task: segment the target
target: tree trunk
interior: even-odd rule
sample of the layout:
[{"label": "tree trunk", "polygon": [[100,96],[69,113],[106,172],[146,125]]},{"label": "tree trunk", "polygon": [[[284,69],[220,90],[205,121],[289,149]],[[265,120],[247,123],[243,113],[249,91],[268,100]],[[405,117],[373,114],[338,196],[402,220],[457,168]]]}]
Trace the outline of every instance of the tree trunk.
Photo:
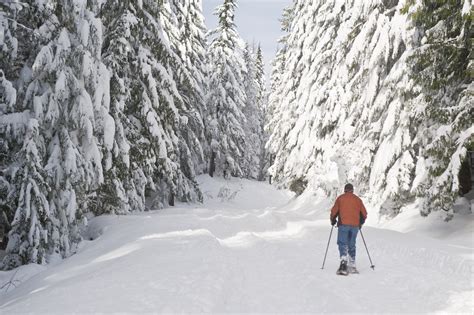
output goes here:
[{"label": "tree trunk", "polygon": [[169,206],[175,206],[175,196],[173,192],[170,192],[169,198],[168,202],[169,200]]},{"label": "tree trunk", "polygon": [[211,154],[210,166],[209,170],[209,174],[212,178],[214,176],[215,168],[216,168],[215,161],[215,155],[216,155],[214,151]]}]

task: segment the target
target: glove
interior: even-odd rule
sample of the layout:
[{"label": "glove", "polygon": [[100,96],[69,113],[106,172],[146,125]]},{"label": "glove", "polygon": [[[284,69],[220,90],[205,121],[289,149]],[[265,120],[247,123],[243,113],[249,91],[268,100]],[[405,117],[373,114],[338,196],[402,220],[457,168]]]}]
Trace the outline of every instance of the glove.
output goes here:
[{"label": "glove", "polygon": [[331,218],[331,225],[333,226],[337,224],[337,219],[335,218]]},{"label": "glove", "polygon": [[361,228],[363,224],[364,224],[366,219],[361,215],[360,218],[360,228]]}]

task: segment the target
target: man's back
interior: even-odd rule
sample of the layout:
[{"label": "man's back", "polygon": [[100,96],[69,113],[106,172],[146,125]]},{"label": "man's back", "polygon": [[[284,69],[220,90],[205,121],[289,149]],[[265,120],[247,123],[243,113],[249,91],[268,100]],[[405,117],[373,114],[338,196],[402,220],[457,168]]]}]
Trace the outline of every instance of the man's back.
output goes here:
[{"label": "man's back", "polygon": [[357,196],[351,192],[346,192],[338,197],[331,211],[331,217],[335,217],[339,214],[339,224],[355,226],[360,226],[361,222],[361,215],[364,220],[367,216],[367,212],[363,203],[361,199]]}]

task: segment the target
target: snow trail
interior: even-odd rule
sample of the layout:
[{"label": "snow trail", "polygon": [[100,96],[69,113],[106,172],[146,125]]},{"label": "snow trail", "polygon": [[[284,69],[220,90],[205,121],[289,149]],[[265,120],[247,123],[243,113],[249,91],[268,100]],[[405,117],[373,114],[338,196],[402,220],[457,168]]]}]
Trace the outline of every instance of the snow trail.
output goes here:
[{"label": "snow trail", "polygon": [[[103,216],[92,220],[86,235],[95,239],[83,242],[78,254],[49,267],[23,266],[17,275],[23,282],[15,289],[0,293],[0,314],[26,313],[236,313],[339,313],[346,312],[369,313],[398,313],[473,312],[473,246],[459,245],[418,235],[368,227],[363,230],[376,269],[372,271],[362,241],[358,239],[358,268],[361,274],[342,277],[334,275],[338,265],[335,229],[331,242],[325,269],[320,270],[330,230],[328,213],[330,202],[315,204],[310,202],[290,201],[291,195],[265,184],[246,181],[211,179],[200,177],[207,202],[199,206],[186,206],[127,216]],[[0,285],[13,275],[12,271],[0,273]]]}]

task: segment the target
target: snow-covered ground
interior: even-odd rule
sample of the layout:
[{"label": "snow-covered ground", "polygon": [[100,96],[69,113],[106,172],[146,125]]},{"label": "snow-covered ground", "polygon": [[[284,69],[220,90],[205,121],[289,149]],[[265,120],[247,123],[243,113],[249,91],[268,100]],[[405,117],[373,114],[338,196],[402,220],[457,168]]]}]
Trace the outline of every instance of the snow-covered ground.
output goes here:
[{"label": "snow-covered ground", "polygon": [[91,221],[85,236],[91,240],[85,241],[76,255],[50,266],[24,266],[16,270],[0,273],[0,286],[14,278],[17,287],[4,287],[0,294],[0,314],[27,313],[65,314],[70,313],[223,313],[229,312],[278,313],[339,313],[346,312],[369,313],[471,313],[474,309],[474,265],[473,214],[465,214],[448,223],[436,220],[435,216],[425,219],[415,216],[416,209],[407,208],[397,219],[380,224],[374,215],[363,230],[376,270],[371,269],[362,240],[358,238],[358,261],[359,275],[337,276],[338,259],[335,229],[333,233],[325,269],[321,268],[330,230],[328,211],[332,201],[316,202],[312,195],[293,200],[291,195],[263,183],[235,180],[211,179],[205,176],[200,178],[206,200],[203,205],[182,205],[169,209],[126,216],[102,216]]}]

